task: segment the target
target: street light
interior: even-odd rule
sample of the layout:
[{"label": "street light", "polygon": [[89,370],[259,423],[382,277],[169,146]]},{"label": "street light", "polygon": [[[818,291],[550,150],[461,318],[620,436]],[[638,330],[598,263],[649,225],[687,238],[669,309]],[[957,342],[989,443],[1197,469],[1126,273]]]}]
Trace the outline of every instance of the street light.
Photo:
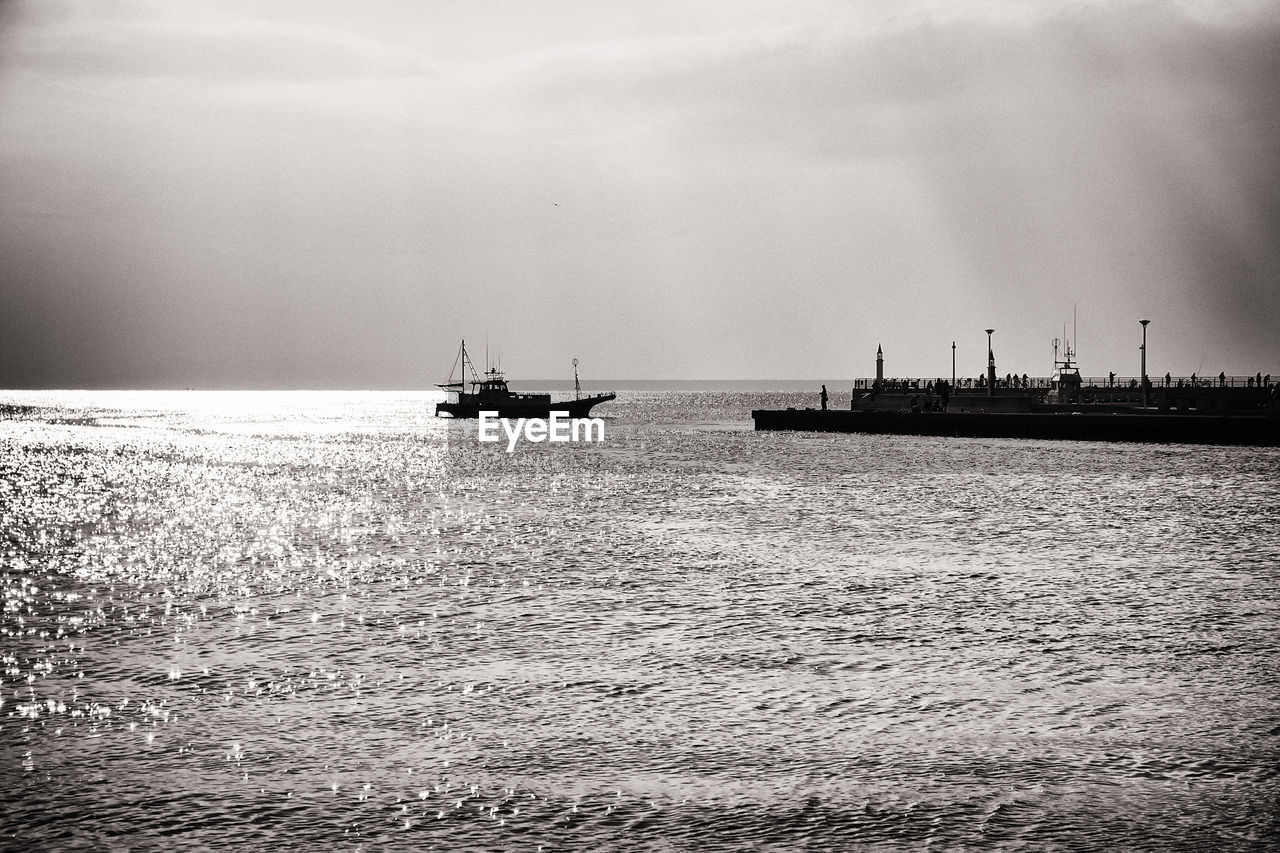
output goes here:
[{"label": "street light", "polygon": [[995,363],[991,339],[994,329],[985,329],[988,339],[988,396],[994,396],[995,380]]},{"label": "street light", "polygon": [[956,386],[956,344],[954,340],[951,346],[953,353],[952,364],[952,370],[951,389],[953,394]]},{"label": "street light", "polygon": [[1147,319],[1138,320],[1142,326],[1143,335],[1141,349],[1141,375],[1143,402],[1143,408],[1149,407],[1149,382],[1147,377],[1146,356],[1146,328],[1150,321]]}]

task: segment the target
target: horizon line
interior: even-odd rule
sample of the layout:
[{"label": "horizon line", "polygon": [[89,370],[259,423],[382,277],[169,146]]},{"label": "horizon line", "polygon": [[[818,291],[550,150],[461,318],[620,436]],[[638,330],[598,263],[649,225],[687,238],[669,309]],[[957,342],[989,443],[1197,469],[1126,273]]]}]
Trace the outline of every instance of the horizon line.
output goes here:
[{"label": "horizon line", "polygon": [[[289,393],[320,392],[444,392],[433,384],[426,386],[409,387],[241,386],[147,387],[143,386],[63,387],[38,386],[0,388],[0,394],[28,392],[233,392],[266,392]],[[599,390],[609,390],[603,385],[631,383],[717,383],[734,384],[779,382],[820,384],[861,383],[875,381],[875,376],[816,377],[686,378],[607,378],[585,380],[581,384]],[[550,384],[573,384],[573,379],[561,377],[553,378],[538,378],[507,380],[511,385]],[[949,376],[927,376],[893,375],[885,380],[907,380],[950,379]],[[1173,380],[1188,379],[1193,375],[1200,381],[1217,381],[1218,374],[1188,374],[1173,376]],[[1251,374],[1225,374],[1227,379],[1247,380],[1257,376],[1256,372]],[[1115,382],[1141,378],[1139,374],[1117,374]],[[1148,374],[1153,386],[1162,386],[1164,375]],[[1107,379],[1107,373],[1082,377],[1088,379]],[[1026,375],[1032,379],[1052,379],[1051,375]],[[1280,377],[1280,370],[1264,375]],[[957,379],[968,378],[957,375]]]}]

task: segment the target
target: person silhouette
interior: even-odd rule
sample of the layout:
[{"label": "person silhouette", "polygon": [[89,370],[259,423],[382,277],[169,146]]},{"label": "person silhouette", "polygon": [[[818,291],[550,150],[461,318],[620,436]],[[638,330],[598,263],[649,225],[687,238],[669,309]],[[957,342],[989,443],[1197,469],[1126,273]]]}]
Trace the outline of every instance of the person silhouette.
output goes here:
[{"label": "person silhouette", "polygon": [[828,393],[825,384],[821,385],[820,400],[821,408],[823,411],[827,410],[828,404]]}]

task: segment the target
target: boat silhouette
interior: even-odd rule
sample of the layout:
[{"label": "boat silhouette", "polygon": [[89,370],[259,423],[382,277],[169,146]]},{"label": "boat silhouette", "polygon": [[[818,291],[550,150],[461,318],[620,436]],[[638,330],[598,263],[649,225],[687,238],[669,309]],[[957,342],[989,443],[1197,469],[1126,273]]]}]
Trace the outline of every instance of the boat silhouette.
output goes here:
[{"label": "boat silhouette", "polygon": [[496,412],[496,417],[511,418],[549,418],[552,412],[565,413],[571,418],[588,417],[592,406],[617,398],[614,393],[582,396],[577,371],[577,359],[573,360],[575,379],[575,395],[573,400],[553,401],[550,393],[511,391],[502,370],[492,366],[479,375],[467,352],[464,339],[461,344],[454,368],[461,364],[461,378],[455,382],[451,370],[450,381],[436,386],[451,395],[451,399],[437,405],[436,415],[458,418],[477,418],[480,412]]}]

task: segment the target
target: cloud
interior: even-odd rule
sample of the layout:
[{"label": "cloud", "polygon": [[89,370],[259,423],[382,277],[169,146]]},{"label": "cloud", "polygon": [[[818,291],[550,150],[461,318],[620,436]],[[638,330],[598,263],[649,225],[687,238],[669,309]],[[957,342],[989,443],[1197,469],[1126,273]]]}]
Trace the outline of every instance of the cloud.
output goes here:
[{"label": "cloud", "polygon": [[[596,373],[805,375],[811,363],[846,364],[857,341],[885,342],[898,370],[932,371],[937,341],[995,324],[1003,358],[1031,361],[1079,301],[1097,342],[1088,353],[1103,365],[1129,358],[1132,318],[1154,315],[1156,328],[1227,341],[1253,361],[1275,358],[1277,236],[1278,13],[1251,5],[1240,18],[1206,17],[1169,4],[965,4],[774,6],[758,18],[729,9],[693,21],[647,15],[633,33],[569,4],[536,21],[510,16],[453,22],[457,38],[431,16],[388,15],[405,26],[349,28],[322,3],[285,21],[263,20],[267,7],[187,4],[178,10],[107,20],[25,16],[7,32],[0,82],[0,205],[8,245],[44,287],[84,288],[96,254],[109,252],[113,273],[98,284],[145,314],[150,300],[175,344],[194,313],[230,340],[289,315],[300,324],[261,359],[321,364],[314,341],[337,340],[337,317],[348,316],[375,336],[399,318],[440,313],[449,329],[484,324],[527,352],[542,351],[541,339],[580,335],[617,354]],[[207,291],[231,280],[253,323],[212,302],[173,295],[195,280]],[[343,312],[369,286],[398,312]],[[30,288],[10,264],[4,287]],[[380,368],[369,354],[363,381],[371,385]]]},{"label": "cloud", "polygon": [[318,83],[335,79],[431,77],[438,72],[421,52],[404,45],[362,36],[341,27],[316,23],[280,21],[253,17],[213,18],[205,5],[187,3],[188,16],[175,16],[172,8],[157,16],[104,17],[95,9],[59,18],[20,14],[8,37],[8,66],[66,78],[125,79],[152,81],[170,78],[227,82],[239,80],[302,80]]}]

